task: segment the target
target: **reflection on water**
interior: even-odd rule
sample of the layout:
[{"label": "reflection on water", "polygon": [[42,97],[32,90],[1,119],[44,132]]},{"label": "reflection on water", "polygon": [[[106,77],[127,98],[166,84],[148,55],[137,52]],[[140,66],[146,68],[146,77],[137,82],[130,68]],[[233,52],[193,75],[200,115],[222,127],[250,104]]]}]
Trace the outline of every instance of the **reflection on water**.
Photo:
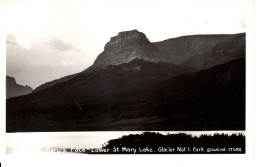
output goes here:
[{"label": "reflection on water", "polygon": [[[112,139],[114,139],[124,136],[122,135],[136,134],[140,134],[144,131],[123,131],[125,132],[120,131],[116,132],[112,131],[113,132],[46,132],[24,133],[7,133],[7,146],[6,150],[7,154],[20,153],[25,154],[36,153],[43,154],[41,153],[56,154],[60,154],[69,153],[68,151],[64,151],[64,149],[68,149],[75,148],[73,149],[97,148],[101,148],[103,144]],[[186,132],[180,131],[161,131],[158,133],[167,134],[186,133],[194,136],[198,136],[202,134],[213,135],[214,133],[237,134],[241,133],[245,136],[245,131],[184,131]]]}]

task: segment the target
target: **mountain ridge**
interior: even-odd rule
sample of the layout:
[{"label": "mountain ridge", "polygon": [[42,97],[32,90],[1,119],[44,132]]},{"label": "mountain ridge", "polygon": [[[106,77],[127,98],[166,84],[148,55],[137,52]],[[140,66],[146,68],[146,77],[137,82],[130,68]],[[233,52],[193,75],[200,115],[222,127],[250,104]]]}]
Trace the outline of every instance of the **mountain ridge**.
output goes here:
[{"label": "mountain ridge", "polygon": [[[131,30],[133,31],[119,32],[117,36],[111,37],[110,41],[105,45],[104,50],[101,54],[99,54],[93,65],[81,72],[89,73],[88,72],[101,68],[105,68],[109,65],[118,65],[123,63],[127,63],[137,58],[152,62],[160,62],[171,63],[175,65],[179,65],[187,67],[187,71],[194,72],[208,68],[212,67],[215,65],[220,65],[237,58],[244,56],[245,52],[245,33],[231,34],[218,34],[194,35],[190,35],[167,39],[162,41],[156,42],[150,42],[147,38],[144,33],[140,32],[137,30]],[[117,49],[117,47],[112,46],[110,42],[114,43],[113,42],[127,38],[130,34],[130,37],[135,37],[134,39],[135,44],[139,44],[135,40],[141,37],[141,47],[131,48],[119,48],[122,52],[120,53]],[[219,49],[214,52],[211,52],[212,49],[217,46],[217,44],[225,42],[233,43],[232,50],[238,53],[234,53],[230,54],[229,49]],[[70,79],[71,78],[67,76],[44,84],[36,88],[34,92],[35,92],[43,88],[47,88],[56,84]],[[195,44],[196,45],[195,49],[187,49]],[[106,50],[112,51],[108,55],[106,58]],[[210,60],[210,56],[214,54],[215,59]],[[121,57],[121,58],[115,60],[115,55]],[[123,43],[123,46],[127,45],[130,43]],[[113,50],[117,50],[117,52],[114,54]],[[209,57],[206,59],[202,58],[204,57]],[[205,41],[201,40],[199,39],[205,39]],[[199,62],[198,59],[202,59]],[[74,74],[75,76],[78,74]],[[148,56],[146,55],[151,54]]]}]

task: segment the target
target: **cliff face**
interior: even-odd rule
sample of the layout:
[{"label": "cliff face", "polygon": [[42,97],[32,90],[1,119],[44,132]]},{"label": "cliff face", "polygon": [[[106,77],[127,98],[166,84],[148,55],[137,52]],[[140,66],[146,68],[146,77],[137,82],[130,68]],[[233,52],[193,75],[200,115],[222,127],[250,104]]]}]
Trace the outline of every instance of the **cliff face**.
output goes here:
[{"label": "cliff face", "polygon": [[26,85],[27,86],[24,86],[17,84],[15,79],[14,77],[6,76],[6,98],[8,98],[24,95],[31,93],[33,90],[32,88]]},{"label": "cliff face", "polygon": [[104,51],[99,55],[93,65],[94,68],[104,68],[109,65],[116,65],[130,62],[132,60],[137,59],[141,59],[152,62],[156,62],[160,61],[160,58],[156,56],[157,52],[159,51],[157,47],[156,47],[146,38],[145,34],[140,32],[136,30],[121,32],[116,36],[111,38],[109,42],[105,45]]},{"label": "cliff face", "polygon": [[159,48],[159,55],[156,55],[162,59],[162,61],[172,63],[176,65],[185,65],[193,67],[199,70],[211,67],[225,63],[230,61],[236,58],[243,57],[245,53],[245,33],[240,34],[218,35],[198,35],[186,36],[170,39],[163,41],[154,43],[157,48]]}]

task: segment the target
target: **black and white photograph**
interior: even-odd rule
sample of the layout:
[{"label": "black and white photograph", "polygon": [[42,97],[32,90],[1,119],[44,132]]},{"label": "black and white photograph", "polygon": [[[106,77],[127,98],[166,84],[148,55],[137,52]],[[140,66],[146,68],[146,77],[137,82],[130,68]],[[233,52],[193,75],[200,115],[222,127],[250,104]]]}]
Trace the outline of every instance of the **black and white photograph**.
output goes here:
[{"label": "black and white photograph", "polygon": [[5,11],[6,21],[6,154],[70,154],[74,155],[91,154],[246,154],[247,124],[247,107],[246,71],[248,58],[253,56],[247,54],[248,40],[247,16],[250,9],[251,0],[213,0],[209,1],[201,0],[140,0],[51,0],[2,0],[2,7]]}]

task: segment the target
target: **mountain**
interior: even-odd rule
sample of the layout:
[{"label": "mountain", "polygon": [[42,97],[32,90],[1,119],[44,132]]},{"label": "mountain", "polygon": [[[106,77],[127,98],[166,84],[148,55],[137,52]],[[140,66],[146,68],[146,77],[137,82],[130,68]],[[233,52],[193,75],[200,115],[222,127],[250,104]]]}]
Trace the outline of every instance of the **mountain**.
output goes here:
[{"label": "mountain", "polygon": [[[173,64],[185,68],[185,73],[195,72],[201,70],[226,63],[232,60],[239,58],[244,57],[245,53],[245,33],[234,34],[202,35],[196,35],[184,36],[153,43],[148,40],[145,34],[136,30],[119,32],[117,36],[111,38],[109,42],[105,44],[104,50],[97,58],[92,66],[85,70],[86,73],[102,68],[105,68],[110,65],[117,65],[130,62],[135,59],[141,59],[150,62],[161,62]],[[76,74],[75,75],[61,78],[51,82],[46,83],[35,89],[35,92],[68,80],[74,77]]]},{"label": "mountain", "polygon": [[99,55],[93,65],[93,67],[98,68],[96,67],[103,68],[104,68],[109,65],[116,65],[120,64],[127,63],[135,59],[142,59],[146,61],[155,62],[161,61],[160,60],[160,58],[156,56],[157,52],[159,51],[157,47],[156,47],[146,38],[145,34],[140,32],[136,30],[132,30],[132,31],[121,32],[116,36],[111,38],[109,42],[105,45],[104,51]]},{"label": "mountain", "polygon": [[116,36],[111,38],[109,42],[105,46],[104,50],[97,58],[93,65],[94,68],[104,68],[109,65],[116,65],[129,62],[134,59],[142,59],[146,61],[153,62],[161,62],[170,63],[176,65],[185,65],[194,71],[196,71],[208,68],[225,63],[237,58],[243,57],[245,54],[245,33],[236,34],[228,35],[196,35],[186,36],[170,39],[163,41],[159,42],[151,43],[143,33],[136,30],[121,32]]},{"label": "mountain", "polygon": [[32,88],[26,85],[27,86],[20,85],[16,83],[16,81],[14,77],[6,76],[6,98],[10,98],[12,97],[25,95],[30,93],[34,90]]},{"label": "mountain", "polygon": [[120,33],[106,44],[104,50],[97,58],[93,65],[80,73],[47,83],[39,87],[37,91],[25,96],[12,98],[7,100],[7,132],[48,131],[87,131],[120,130],[239,130],[244,129],[245,81],[245,51],[245,34],[225,35],[203,35],[183,37],[168,40],[152,44],[143,33],[134,30]]}]

